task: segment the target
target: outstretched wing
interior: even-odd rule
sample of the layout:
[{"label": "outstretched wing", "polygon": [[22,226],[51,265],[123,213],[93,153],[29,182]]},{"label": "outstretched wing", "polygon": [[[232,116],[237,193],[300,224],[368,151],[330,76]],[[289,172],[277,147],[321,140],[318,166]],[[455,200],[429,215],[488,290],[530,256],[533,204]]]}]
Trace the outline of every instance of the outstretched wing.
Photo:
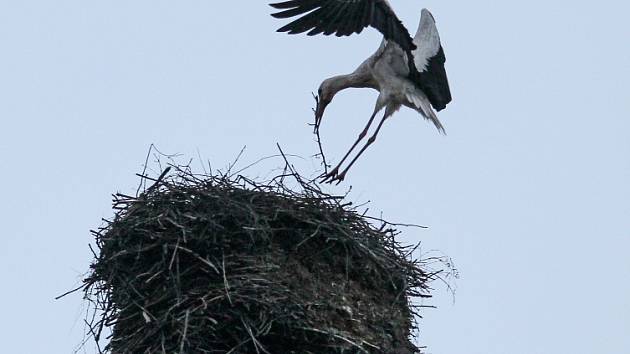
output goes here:
[{"label": "outstretched wing", "polygon": [[412,53],[417,71],[415,80],[428,97],[433,107],[438,111],[444,109],[448,103],[452,100],[446,72],[444,65],[446,60],[437,29],[433,16],[427,9],[423,9],[418,30],[413,41],[417,48]]},{"label": "outstretched wing", "polygon": [[307,35],[315,35],[320,34],[329,35],[346,36],[356,33],[360,33],[365,27],[370,26],[374,27],[384,35],[385,39],[394,41],[407,51],[415,50],[416,46],[408,31],[396,15],[386,0],[292,0],[269,4],[273,7],[282,11],[272,14],[273,17],[280,18],[301,17],[280,28],[277,32],[287,32],[291,35],[308,31]]}]

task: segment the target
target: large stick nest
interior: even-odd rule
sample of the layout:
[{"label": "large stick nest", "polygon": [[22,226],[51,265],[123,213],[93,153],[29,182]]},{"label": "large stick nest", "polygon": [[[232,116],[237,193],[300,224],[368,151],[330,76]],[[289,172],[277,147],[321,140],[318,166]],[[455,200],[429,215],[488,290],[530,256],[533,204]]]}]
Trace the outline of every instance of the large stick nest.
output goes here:
[{"label": "large stick nest", "polygon": [[[114,195],[115,218],[94,233],[99,250],[84,287],[87,298],[94,303],[100,315],[90,322],[91,332],[98,342],[104,328],[111,327],[111,337],[103,352],[127,353],[415,353],[420,351],[412,342],[418,307],[411,304],[411,298],[429,297],[428,283],[437,275],[424,270],[423,262],[411,259],[412,247],[404,247],[395,241],[396,232],[391,224],[362,215],[341,197],[325,194],[314,184],[291,172],[265,183],[257,183],[243,177],[196,175],[184,168],[175,168],[152,181],[153,185],[134,197],[121,194]],[[288,189],[285,178],[292,178],[297,188]]]}]

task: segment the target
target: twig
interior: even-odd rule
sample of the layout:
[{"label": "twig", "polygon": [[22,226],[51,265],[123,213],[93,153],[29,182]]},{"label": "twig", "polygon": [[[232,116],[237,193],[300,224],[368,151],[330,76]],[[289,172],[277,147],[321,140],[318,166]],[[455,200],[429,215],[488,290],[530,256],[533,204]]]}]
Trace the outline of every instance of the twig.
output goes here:
[{"label": "twig", "polygon": [[186,339],[188,327],[189,315],[190,311],[188,310],[186,310],[184,328],[182,336],[180,343],[180,354],[183,354],[184,352],[184,346]]},{"label": "twig", "polygon": [[[154,146],[153,142],[150,146],[146,156],[145,162],[143,166],[143,170],[141,174],[142,175],[146,175],[146,171],[148,167],[148,164],[149,158],[154,147]],[[140,188],[141,189],[143,185],[146,186],[146,180],[142,179],[141,180],[136,191],[136,196],[139,196],[140,192]]]},{"label": "twig", "polygon": [[[327,174],[328,172],[328,167],[330,167],[327,163],[325,155],[323,151],[323,150],[319,128],[320,122],[317,118],[317,106],[319,105],[319,101],[318,97],[314,94],[312,93],[313,96],[316,102],[316,107],[313,111],[315,115],[315,121],[314,133],[316,136],[316,141],[318,145],[319,153],[314,156],[321,156],[324,169],[324,171],[323,175]],[[319,177],[315,178],[319,180]]]},{"label": "twig", "polygon": [[230,305],[233,305],[232,300],[230,296],[229,290],[229,286],[226,274],[225,265],[225,257],[223,254],[222,261],[222,271],[224,286],[227,298]]},{"label": "twig", "polygon": [[233,174],[231,172],[232,169],[240,159],[244,152],[246,148],[246,145],[244,145],[232,163],[229,164],[227,169],[227,173],[225,173],[229,176],[232,176]]},{"label": "twig", "polygon": [[95,341],[97,348],[99,354],[102,354],[103,352],[100,347],[99,339],[99,335],[97,335],[94,331],[92,327],[88,322],[84,320],[84,321],[93,337],[95,338]]},{"label": "twig", "polygon": [[78,291],[82,289],[87,285],[83,284],[76,288],[66,292],[54,298],[56,300],[58,300],[68,295]]},{"label": "twig", "polygon": [[[285,155],[278,154],[274,155],[273,155],[261,158],[254,162],[231,174],[231,176],[234,176],[239,174],[244,171],[261,162],[269,159],[278,157],[282,157]],[[304,158],[298,155],[293,155],[289,154],[291,155],[286,155],[287,156],[299,158],[303,159]]]},{"label": "twig", "polygon": [[[368,351],[361,345],[353,341],[346,337],[337,334],[332,332],[329,332],[313,328],[302,327],[301,329],[331,336],[337,339],[339,339],[353,346],[363,352],[368,353]],[[380,348],[374,345],[370,344],[370,346],[380,349]]]}]

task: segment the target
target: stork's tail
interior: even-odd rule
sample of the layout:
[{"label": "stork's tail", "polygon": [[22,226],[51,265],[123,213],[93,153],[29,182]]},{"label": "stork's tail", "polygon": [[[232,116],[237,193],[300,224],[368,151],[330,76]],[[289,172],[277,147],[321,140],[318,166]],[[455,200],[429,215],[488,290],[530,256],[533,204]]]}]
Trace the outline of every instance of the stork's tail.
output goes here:
[{"label": "stork's tail", "polygon": [[422,114],[424,118],[432,122],[436,127],[440,133],[446,135],[445,129],[439,120],[435,112],[431,106],[430,102],[426,95],[422,91],[418,90],[414,90],[414,92],[407,94],[407,98],[417,111]]}]

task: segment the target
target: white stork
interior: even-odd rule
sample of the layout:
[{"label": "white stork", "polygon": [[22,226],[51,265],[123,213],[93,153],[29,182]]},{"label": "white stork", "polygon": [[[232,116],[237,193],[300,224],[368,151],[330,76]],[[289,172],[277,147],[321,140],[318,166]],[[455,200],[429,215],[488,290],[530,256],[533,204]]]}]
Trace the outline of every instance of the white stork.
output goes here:
[{"label": "white stork", "polygon": [[[344,36],[359,33],[367,26],[372,26],[383,34],[384,38],[378,50],[350,74],[331,77],[323,81],[319,88],[317,100],[315,130],[318,131],[325,108],[330,103],[337,92],[347,88],[371,88],[380,92],[372,115],[358,138],[336,167],[323,176],[323,181],[340,183],[350,168],[358,158],[375,140],[384,122],[403,105],[417,111],[425,118],[433,123],[440,132],[444,134],[444,129],[433,110],[441,111],[452,100],[444,66],[445,57],[433,16],[427,9],[422,10],[420,22],[416,35],[412,38],[393,11],[387,0],[292,0],[269,5],[281,11],[271,15],[277,18],[288,18],[303,15],[277,31],[292,34],[307,32],[308,36],[318,34]],[[375,117],[385,107],[385,112],[374,133],[340,174],[339,169],[359,143],[366,135]]]}]

